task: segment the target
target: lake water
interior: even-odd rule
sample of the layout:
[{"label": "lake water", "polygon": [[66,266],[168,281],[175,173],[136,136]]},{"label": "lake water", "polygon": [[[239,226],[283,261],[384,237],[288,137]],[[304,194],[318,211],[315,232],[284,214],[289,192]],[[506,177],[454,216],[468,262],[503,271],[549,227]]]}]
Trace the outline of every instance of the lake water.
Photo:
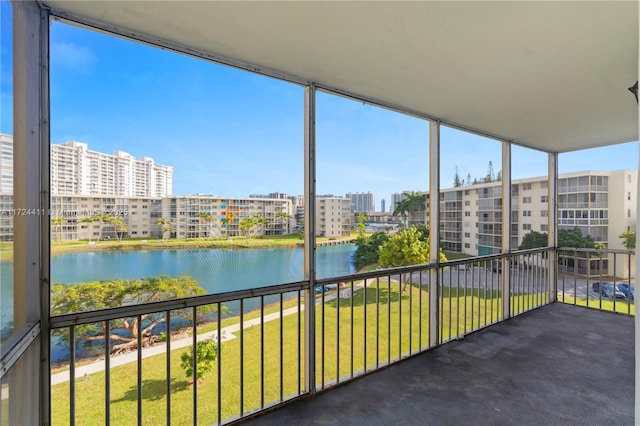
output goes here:
[{"label": "lake water", "polygon": [[[74,253],[58,255],[51,259],[51,276],[54,284],[72,284],[82,282],[122,279],[134,279],[162,275],[166,275],[176,277],[186,275],[193,277],[208,293],[218,293],[299,281],[303,281],[303,248],[271,248],[269,249],[191,249]],[[350,257],[356,248],[353,244],[336,245],[319,247],[316,254],[317,274],[319,278],[343,275],[356,272]],[[3,260],[0,264],[0,325],[5,326],[10,323],[13,316],[12,303],[12,263]],[[255,308],[256,301],[246,304],[245,310]],[[231,305],[231,312],[235,311]]]}]

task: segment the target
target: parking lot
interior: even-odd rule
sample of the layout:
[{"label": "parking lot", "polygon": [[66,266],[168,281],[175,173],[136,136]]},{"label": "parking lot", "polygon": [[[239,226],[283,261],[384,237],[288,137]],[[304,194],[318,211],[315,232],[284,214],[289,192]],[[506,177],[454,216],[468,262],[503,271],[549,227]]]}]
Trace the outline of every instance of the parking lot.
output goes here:
[{"label": "parking lot", "polygon": [[[442,275],[442,286],[456,288],[500,290],[500,273],[495,272],[489,268],[467,265],[462,268],[452,267],[445,270]],[[581,298],[611,300],[599,292],[593,291],[593,283],[600,282],[600,278],[593,278],[575,277],[569,274],[559,274],[557,286],[558,296],[576,297]],[[521,268],[513,268],[511,271],[512,289],[520,293],[532,293],[546,290],[546,283],[544,277],[544,270],[536,268],[525,269]],[[413,273],[410,281],[414,284],[421,283],[426,286],[429,281],[429,272]],[[629,282],[622,279],[616,279],[616,285]],[[602,282],[613,283],[613,279],[603,279]],[[394,276],[391,281],[395,281]]]}]

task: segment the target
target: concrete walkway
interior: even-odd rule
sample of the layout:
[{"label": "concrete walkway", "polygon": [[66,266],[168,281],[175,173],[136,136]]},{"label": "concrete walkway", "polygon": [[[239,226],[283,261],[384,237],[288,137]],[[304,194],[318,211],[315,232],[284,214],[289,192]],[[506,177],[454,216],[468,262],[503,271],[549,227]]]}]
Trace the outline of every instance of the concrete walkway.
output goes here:
[{"label": "concrete walkway", "polygon": [[[99,372],[104,371],[105,367],[105,359],[78,367],[75,370],[76,380],[85,376]],[[111,368],[117,367],[125,364],[137,362],[137,350],[123,354],[110,357],[110,364]],[[142,359],[166,353],[166,343],[162,343],[151,347],[142,349]],[[240,324],[235,324],[221,329],[221,341],[224,342],[237,338],[235,334],[240,331]],[[170,341],[172,351],[192,345],[193,341],[192,336],[180,339]],[[70,375],[70,370],[51,375],[51,385],[54,385],[69,381]],[[341,298],[348,298],[351,294],[351,287],[350,287],[333,294],[325,296],[325,301],[333,300],[338,296]],[[197,340],[202,341],[208,339],[217,339],[217,331],[205,333],[197,335]],[[261,323],[260,317],[245,321],[243,324],[244,329],[250,328]],[[264,323],[276,320],[280,318],[280,312],[276,312],[264,316]],[[298,313],[298,307],[295,306],[282,311],[283,317]],[[363,284],[354,285],[353,289],[356,290],[363,288]],[[316,304],[320,303],[322,299],[317,297]],[[301,306],[301,310],[304,310],[304,306]],[[367,281],[367,285],[371,284]]]}]

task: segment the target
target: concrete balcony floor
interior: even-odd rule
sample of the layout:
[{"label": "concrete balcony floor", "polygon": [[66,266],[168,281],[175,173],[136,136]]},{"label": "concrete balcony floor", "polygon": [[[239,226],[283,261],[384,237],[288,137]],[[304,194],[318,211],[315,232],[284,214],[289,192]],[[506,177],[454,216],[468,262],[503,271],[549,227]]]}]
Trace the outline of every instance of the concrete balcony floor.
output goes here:
[{"label": "concrete balcony floor", "polygon": [[447,344],[346,384],[248,420],[246,424],[259,425],[511,425],[632,425],[634,420],[634,321],[633,317],[555,303],[469,335],[463,340]]}]

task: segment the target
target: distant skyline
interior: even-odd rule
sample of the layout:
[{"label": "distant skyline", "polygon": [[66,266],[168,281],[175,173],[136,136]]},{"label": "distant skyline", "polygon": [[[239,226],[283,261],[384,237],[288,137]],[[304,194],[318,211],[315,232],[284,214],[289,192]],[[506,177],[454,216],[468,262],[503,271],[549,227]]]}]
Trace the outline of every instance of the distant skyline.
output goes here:
[{"label": "distant skyline", "polygon": [[[239,197],[277,192],[299,195],[303,193],[303,87],[54,21],[51,25],[51,143],[58,144],[73,140],[87,143],[92,150],[108,153],[121,149],[136,157],[149,156],[158,163],[174,167],[174,193],[178,195],[201,193],[222,196]],[[428,190],[429,125],[426,121],[319,91],[317,98],[317,193],[343,196],[350,192],[373,192],[377,211],[383,198],[389,210],[391,194],[409,190]],[[457,166],[460,179],[485,177],[490,160],[496,175],[501,168],[501,143],[443,126],[441,132],[441,188],[451,188]],[[559,155],[559,173],[587,170],[638,169],[638,143],[631,143]],[[0,13],[1,30],[0,39],[0,132],[12,134],[11,30],[10,5],[2,1]],[[512,153],[512,175],[514,179],[547,175],[547,154],[514,145]]]}]

